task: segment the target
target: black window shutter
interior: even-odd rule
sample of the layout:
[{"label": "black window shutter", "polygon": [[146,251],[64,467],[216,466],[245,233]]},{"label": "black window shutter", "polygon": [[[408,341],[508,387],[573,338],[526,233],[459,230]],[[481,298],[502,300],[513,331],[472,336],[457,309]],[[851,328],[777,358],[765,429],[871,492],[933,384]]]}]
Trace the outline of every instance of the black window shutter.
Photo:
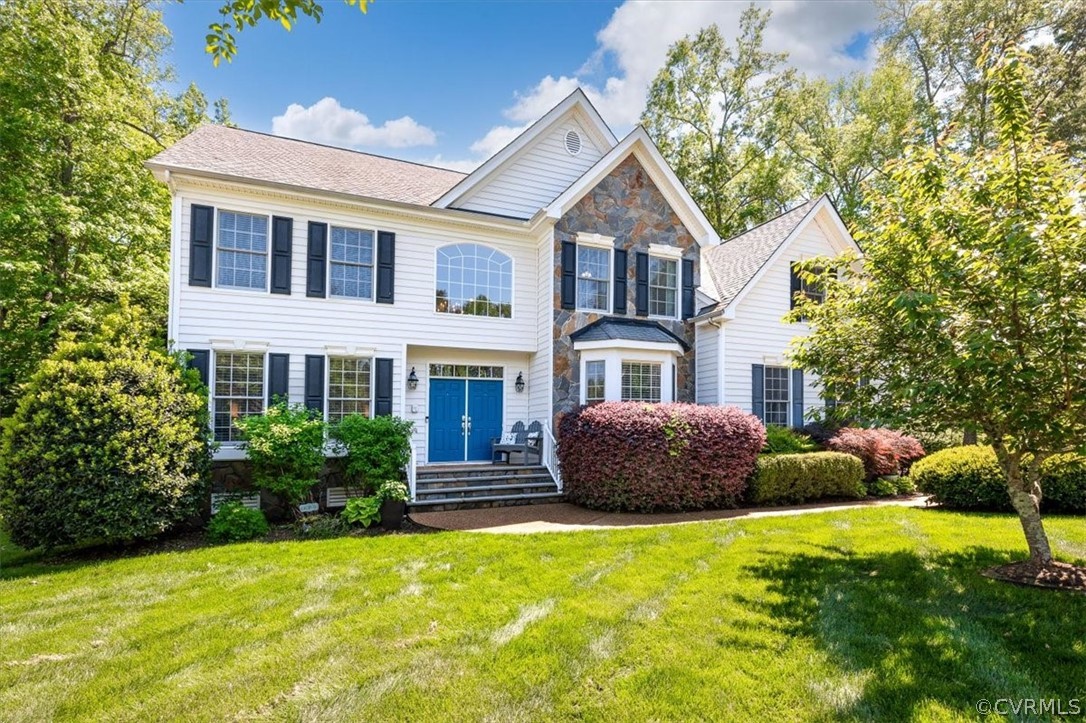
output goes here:
[{"label": "black window shutter", "polygon": [[307,296],[323,298],[326,296],[326,279],[327,243],[328,225],[323,223],[309,222],[308,231],[307,270]]},{"label": "black window shutter", "polygon": [[395,233],[380,230],[377,234],[376,303],[394,304],[395,256]]},{"label": "black window shutter", "polygon": [[375,389],[374,412],[375,416],[392,416],[392,408],[393,386],[392,382],[393,372],[393,358],[377,358],[375,362]]},{"label": "black window shutter", "polygon": [[563,241],[561,247],[561,309],[576,309],[576,243]]},{"label": "black window shutter", "polygon": [[752,365],[752,403],[751,407],[752,413],[760,420],[764,422],[764,365],[758,364]]},{"label": "black window shutter", "polygon": [[801,284],[796,262],[792,262],[790,265],[790,309],[795,308],[796,302],[796,296],[801,290]]},{"label": "black window shutter", "polygon": [[191,208],[189,269],[189,284],[193,286],[212,287],[213,232],[215,211],[213,207],[193,204]]},{"label": "black window shutter", "polygon": [[274,216],[272,220],[272,251],[270,292],[277,294],[291,294],[291,263],[293,239],[293,222],[291,218]]},{"label": "black window shutter", "polygon": [[289,354],[271,353],[268,357],[268,406],[274,404],[279,396],[284,401],[288,401],[289,393]]},{"label": "black window shutter", "polygon": [[694,265],[692,259],[682,259],[682,319],[688,319],[694,316],[695,312],[694,275]]},{"label": "black window shutter", "polygon": [[317,410],[323,413],[324,407],[324,357],[320,355],[305,355],[305,362],[304,399],[305,406],[309,409]]},{"label": "black window shutter", "polygon": [[637,252],[635,257],[636,261],[636,276],[635,299],[636,314],[639,316],[648,316],[648,280],[649,254],[642,252]]},{"label": "black window shutter", "polygon": [[802,369],[792,368],[792,426],[798,428],[804,426],[804,377]]},{"label": "black window shutter", "polygon": [[614,250],[614,272],[613,309],[613,314],[626,314],[627,308],[627,250]]},{"label": "black window shutter", "polygon": [[201,382],[205,387],[209,385],[210,357],[210,350],[188,349],[187,351],[190,356],[188,363],[188,367],[197,371]]}]

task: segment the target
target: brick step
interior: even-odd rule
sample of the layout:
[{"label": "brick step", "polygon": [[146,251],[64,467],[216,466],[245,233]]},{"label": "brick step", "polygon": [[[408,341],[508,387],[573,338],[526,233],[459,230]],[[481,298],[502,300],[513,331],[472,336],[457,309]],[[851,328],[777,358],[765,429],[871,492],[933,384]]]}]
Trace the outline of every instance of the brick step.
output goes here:
[{"label": "brick step", "polygon": [[518,495],[496,495],[465,498],[435,498],[423,500],[418,500],[409,504],[409,509],[436,511],[491,507],[509,505],[550,503],[563,501],[564,497],[555,491]]},{"label": "brick step", "polygon": [[420,479],[416,483],[416,490],[422,490],[435,487],[467,487],[479,485],[500,485],[512,486],[526,484],[537,484],[541,483],[554,484],[550,474],[545,471],[541,473],[536,473],[529,475],[500,475],[472,477],[448,477]]},{"label": "brick step", "polygon": [[417,489],[416,497],[419,501],[434,498],[467,498],[484,496],[503,495],[521,495],[548,492],[557,495],[557,488],[553,481],[548,479],[532,483],[513,485],[508,484],[500,485],[479,485],[455,487],[441,487],[425,489]]}]

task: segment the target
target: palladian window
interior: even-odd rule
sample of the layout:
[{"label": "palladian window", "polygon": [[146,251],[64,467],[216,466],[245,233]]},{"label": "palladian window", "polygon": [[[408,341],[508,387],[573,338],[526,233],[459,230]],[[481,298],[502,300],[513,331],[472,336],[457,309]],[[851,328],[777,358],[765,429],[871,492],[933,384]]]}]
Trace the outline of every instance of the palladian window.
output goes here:
[{"label": "palladian window", "polygon": [[437,278],[435,297],[435,308],[437,312],[501,318],[512,318],[512,258],[496,249],[477,244],[464,243],[440,248],[437,252]]}]

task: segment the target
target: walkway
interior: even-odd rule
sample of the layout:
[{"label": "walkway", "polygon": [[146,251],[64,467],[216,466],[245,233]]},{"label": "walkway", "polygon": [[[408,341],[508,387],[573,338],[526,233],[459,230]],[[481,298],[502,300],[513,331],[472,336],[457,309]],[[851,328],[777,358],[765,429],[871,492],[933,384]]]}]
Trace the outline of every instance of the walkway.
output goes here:
[{"label": "walkway", "polygon": [[522,533],[553,532],[630,527],[641,527],[727,519],[773,517],[888,506],[917,507],[927,506],[927,497],[917,496],[911,498],[856,502],[822,503],[784,507],[749,509],[714,510],[680,513],[663,513],[649,514],[602,512],[590,510],[568,503],[513,506],[438,512],[412,512],[409,517],[417,523],[437,529],[499,533]]}]

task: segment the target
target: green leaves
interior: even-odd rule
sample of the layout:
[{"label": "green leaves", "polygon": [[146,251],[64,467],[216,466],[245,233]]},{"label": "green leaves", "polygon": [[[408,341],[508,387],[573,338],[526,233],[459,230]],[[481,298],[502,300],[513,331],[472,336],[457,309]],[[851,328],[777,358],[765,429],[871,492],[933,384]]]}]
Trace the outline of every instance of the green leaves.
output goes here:
[{"label": "green leaves", "polygon": [[356,486],[364,486],[374,491],[387,480],[399,480],[410,457],[410,438],[414,423],[392,416],[367,417],[360,415],[349,415],[330,428],[330,436],[342,449],[346,456],[346,469],[349,482]]},{"label": "green leaves", "polygon": [[265,414],[244,417],[234,422],[245,438],[245,446],[253,471],[253,482],[258,486],[280,495],[293,507],[307,498],[325,464],[324,440],[325,424],[320,413],[303,405],[280,402],[270,407]]},{"label": "green leaves", "polygon": [[[256,25],[263,20],[277,21],[288,33],[297,21],[299,13],[320,23],[324,10],[322,5],[314,0],[229,0],[218,10],[224,21],[209,24],[209,32],[206,36],[205,51],[212,56],[212,64],[217,67],[223,59],[230,63],[237,54],[237,45],[234,33]],[[358,7],[364,15],[371,0],[344,0],[348,6]]]}]

